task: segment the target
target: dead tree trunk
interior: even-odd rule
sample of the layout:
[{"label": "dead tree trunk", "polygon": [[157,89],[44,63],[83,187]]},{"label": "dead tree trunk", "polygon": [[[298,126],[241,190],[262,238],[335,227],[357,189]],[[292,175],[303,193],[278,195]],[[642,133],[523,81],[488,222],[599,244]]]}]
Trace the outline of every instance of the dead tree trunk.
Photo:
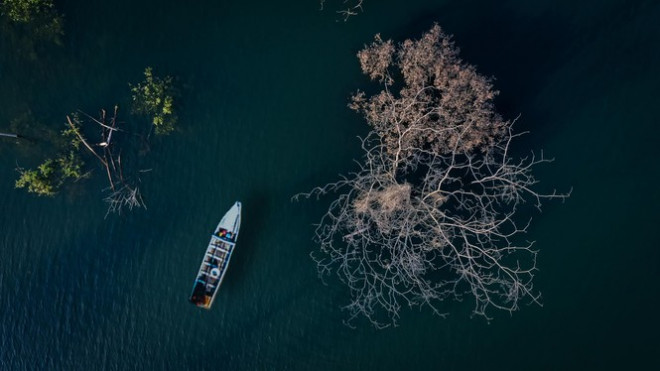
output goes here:
[{"label": "dead tree trunk", "polygon": [[105,110],[101,110],[100,118],[96,119],[89,115],[83,112],[83,114],[94,122],[100,125],[102,142],[95,145],[102,148],[102,151],[96,151],[85,138],[78,127],[73,121],[70,116],[67,116],[67,122],[80,141],[91,154],[96,157],[104,168],[108,179],[110,194],[103,199],[108,205],[108,214],[112,212],[121,213],[122,209],[127,208],[131,210],[135,207],[146,207],[137,186],[125,179],[123,173],[121,159],[121,149],[112,141],[114,132],[121,131],[118,127],[117,117],[118,107],[115,105],[112,117],[108,118]]}]

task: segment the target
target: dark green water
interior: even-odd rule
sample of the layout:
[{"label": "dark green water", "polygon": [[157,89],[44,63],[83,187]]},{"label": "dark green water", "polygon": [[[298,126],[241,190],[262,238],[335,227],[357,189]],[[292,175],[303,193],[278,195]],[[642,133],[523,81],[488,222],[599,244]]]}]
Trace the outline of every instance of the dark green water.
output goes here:
[{"label": "dark green water", "polygon": [[[28,60],[6,35],[0,35],[0,132],[5,131],[9,121],[29,108],[36,118],[59,130],[67,113],[79,108],[90,112],[119,103],[126,108],[127,82],[137,82],[147,64],[158,72],[179,76],[183,89],[178,133],[154,140],[142,186],[148,208],[126,216],[105,218],[99,190],[104,186],[101,174],[50,199],[39,199],[13,189],[16,163],[32,167],[42,160],[41,148],[0,141],[0,370],[252,369],[435,369],[439,370],[632,369],[658,365],[660,269],[658,222],[660,167],[657,160],[660,98],[660,5],[655,1],[433,1],[365,0],[365,13],[344,24],[330,11],[319,12],[315,0],[294,2],[164,1],[65,1],[58,2],[67,19],[63,47],[42,50],[37,60]],[[417,36],[436,22],[454,35],[464,57],[483,73],[496,76],[501,111],[510,119],[522,113],[517,129],[532,131],[519,144],[521,151],[542,149],[557,161],[536,170],[543,188],[575,189],[566,204],[550,203],[535,218],[529,235],[540,251],[536,284],[543,294],[544,307],[528,306],[511,316],[499,313],[491,323],[470,316],[470,303],[446,303],[447,320],[414,310],[404,311],[399,327],[378,331],[361,322],[355,330],[342,325],[346,293],[335,280],[323,286],[309,257],[313,227],[329,201],[290,203],[291,195],[335,179],[338,173],[351,170],[351,160],[360,154],[356,136],[367,131],[360,118],[345,107],[350,91],[370,86],[360,72],[354,53],[377,32],[394,39]],[[235,199],[243,200],[244,214],[240,243],[212,311],[202,311],[186,302],[211,229]]]}]

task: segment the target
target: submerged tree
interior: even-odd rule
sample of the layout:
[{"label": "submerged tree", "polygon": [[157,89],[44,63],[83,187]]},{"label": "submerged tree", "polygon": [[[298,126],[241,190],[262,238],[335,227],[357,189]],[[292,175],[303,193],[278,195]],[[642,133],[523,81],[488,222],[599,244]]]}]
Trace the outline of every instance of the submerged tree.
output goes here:
[{"label": "submerged tree", "polygon": [[52,0],[2,0],[0,3],[0,9],[2,10],[2,14],[7,16],[11,20],[18,23],[27,23],[33,20],[40,15],[46,13],[50,13],[53,8],[53,4]]},{"label": "submerged tree", "polygon": [[[101,110],[98,119],[85,114],[90,121],[99,125],[101,132],[102,141],[95,146],[91,145],[82,133],[81,127],[84,122],[76,115],[67,116],[67,120],[70,130],[90,153],[97,159],[104,169],[108,180],[108,186],[106,190],[110,194],[103,199],[108,205],[108,213],[120,213],[125,209],[131,210],[135,207],[146,207],[138,187],[139,178],[124,176],[121,153],[121,146],[117,145],[117,137],[123,132],[118,126],[117,112],[119,106],[115,106],[112,116],[108,116],[105,110]],[[93,148],[98,146],[100,150]]]},{"label": "submerged tree", "polygon": [[152,68],[148,66],[144,72],[145,79],[141,82],[134,86],[130,85],[133,94],[132,98],[133,102],[133,112],[140,114],[150,115],[156,134],[168,134],[173,131],[177,121],[177,117],[173,108],[175,92],[173,84],[173,78],[169,76],[162,78],[153,75]]},{"label": "submerged tree", "polygon": [[[336,13],[339,14],[343,21],[345,22],[351,17],[357,15],[363,11],[362,3],[363,5],[363,0],[342,0],[342,4],[339,10],[336,10]],[[326,0],[319,0],[321,10],[324,10],[325,6]]]},{"label": "submerged tree", "polygon": [[[17,132],[27,133],[43,142],[59,147],[58,157],[47,159],[34,170],[17,167],[20,176],[15,184],[16,188],[26,188],[29,192],[52,197],[70,180],[78,180],[90,173],[82,173],[84,164],[81,157],[81,152],[91,154],[102,167],[108,181],[107,194],[104,200],[108,205],[108,213],[118,213],[135,208],[146,207],[139,188],[140,174],[151,170],[139,169],[142,157],[148,151],[150,134],[154,128],[157,134],[167,134],[173,130],[177,118],[173,111],[173,105],[175,90],[172,78],[168,76],[163,79],[153,76],[151,68],[146,68],[144,81],[130,88],[133,94],[133,112],[150,115],[152,119],[150,125],[126,125],[118,120],[118,105],[114,109],[111,115],[101,108],[99,116],[94,117],[81,111],[77,113],[66,116],[67,129],[58,136],[53,130],[46,129],[37,123],[29,110],[11,122],[11,128]],[[101,139],[90,142],[88,137]],[[18,135],[6,134],[3,136],[18,137]]]},{"label": "submerged tree", "polygon": [[[35,47],[34,42],[41,41],[51,41],[56,44],[61,44],[61,37],[63,34],[63,17],[57,11],[54,6],[53,0],[0,0],[0,13],[16,26],[20,27],[20,33],[26,36],[20,38],[25,47],[32,50]],[[30,53],[35,54],[33,50]],[[3,31],[10,31],[6,29]]]},{"label": "submerged tree", "polygon": [[378,327],[397,323],[402,306],[429,306],[436,314],[445,315],[438,305],[442,300],[470,298],[474,303],[474,314],[488,317],[490,307],[514,312],[522,301],[541,304],[533,283],[537,254],[532,245],[517,238],[528,229],[528,222],[520,220],[517,213],[528,200],[540,209],[542,199],[568,197],[561,194],[542,194],[532,188],[537,182],[531,171],[534,165],[550,161],[542,157],[513,158],[510,153],[511,141],[521,134],[513,134],[512,121],[505,121],[495,112],[493,100],[496,95],[491,80],[477,73],[475,67],[462,61],[452,40],[436,25],[419,40],[408,40],[398,45],[377,35],[374,42],[358,53],[363,72],[381,83],[382,91],[369,97],[359,91],[352,97],[351,108],[363,114],[372,130],[361,143],[365,153],[358,170],[341,180],[300,195],[307,197],[339,192],[316,229],[316,238],[321,250],[313,255],[321,276],[335,273],[349,288],[352,300],[347,306],[351,320],[362,315]]},{"label": "submerged tree", "polygon": [[35,193],[41,196],[51,196],[55,195],[57,187],[60,182],[55,175],[55,162],[51,159],[50,158],[36,168],[38,169],[26,170],[21,168],[17,168],[21,175],[15,184],[16,188],[27,188],[28,192]]},{"label": "submerged tree", "polygon": [[24,169],[20,167],[17,169],[20,174],[19,178],[15,183],[15,188],[26,188],[28,192],[43,196],[54,196],[67,181],[77,181],[87,175],[82,170],[84,163],[78,153],[79,146],[80,142],[77,138],[72,136],[71,130],[63,130],[62,137],[66,142],[57,157],[47,159],[35,169]]},{"label": "submerged tree", "polygon": [[[80,114],[71,114],[66,117],[67,128],[61,133],[61,138],[65,143],[60,149],[58,157],[47,159],[35,169],[29,169],[17,168],[20,176],[15,184],[16,188],[26,188],[29,192],[44,196],[53,196],[69,181],[76,181],[87,176],[89,172],[82,171],[85,164],[80,154],[83,148],[90,154],[99,161],[108,180],[107,195],[103,200],[108,203],[108,213],[120,213],[125,209],[131,210],[135,207],[145,207],[138,186],[139,180],[138,176],[125,176],[121,153],[125,147],[117,143],[121,141],[127,142],[127,133],[119,128],[117,117],[118,107],[114,107],[113,115],[108,116],[105,110],[101,110],[98,119],[83,113],[87,120],[82,119]],[[90,131],[90,127],[97,127],[100,131],[101,143],[90,143],[83,132]]]}]

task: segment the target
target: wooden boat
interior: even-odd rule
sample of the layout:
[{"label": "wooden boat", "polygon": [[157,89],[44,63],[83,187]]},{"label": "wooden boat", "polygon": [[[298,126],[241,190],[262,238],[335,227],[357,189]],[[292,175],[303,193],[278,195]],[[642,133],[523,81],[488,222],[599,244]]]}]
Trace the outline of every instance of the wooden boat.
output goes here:
[{"label": "wooden boat", "polygon": [[210,309],[222,281],[227,270],[230,259],[236,243],[239,231],[241,218],[241,202],[236,202],[226,214],[222,218],[212,235],[196,279],[193,288],[189,301],[199,307]]}]

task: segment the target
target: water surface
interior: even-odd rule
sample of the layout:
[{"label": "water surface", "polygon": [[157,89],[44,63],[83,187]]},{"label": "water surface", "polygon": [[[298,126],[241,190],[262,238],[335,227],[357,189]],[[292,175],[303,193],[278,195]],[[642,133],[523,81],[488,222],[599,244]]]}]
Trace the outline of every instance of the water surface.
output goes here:
[{"label": "water surface", "polygon": [[[657,315],[660,253],[657,247],[658,183],[660,172],[655,153],[660,132],[657,122],[660,5],[653,1],[605,1],[576,4],[572,1],[365,1],[364,13],[343,24],[330,9],[319,13],[316,2],[121,1],[59,1],[67,20],[62,47],[44,47],[36,59],[29,59],[3,34],[0,46],[0,129],[29,109],[34,118],[59,131],[67,113],[79,109],[91,112],[118,104],[128,120],[128,82],[137,82],[148,64],[158,72],[177,76],[182,90],[179,131],[168,137],[155,139],[145,165],[154,170],[141,176],[147,209],[105,219],[100,168],[89,181],[65,190],[53,199],[38,198],[13,189],[16,165],[35,166],[50,149],[47,140],[28,146],[0,140],[0,368],[9,370],[134,369],[437,369],[442,370],[619,369],[659,363],[652,355],[659,350]],[[435,22],[454,35],[464,58],[497,79],[499,109],[509,118],[522,115],[516,127],[532,132],[519,143],[520,153],[542,149],[557,160],[537,170],[541,189],[575,189],[567,203],[549,203],[535,219],[528,236],[540,250],[537,286],[543,293],[544,307],[526,306],[512,316],[499,313],[490,323],[470,316],[471,303],[446,303],[447,320],[416,310],[404,310],[399,327],[378,331],[361,322],[355,330],[342,325],[347,294],[337,281],[319,282],[311,259],[313,226],[330,200],[290,203],[293,194],[336,179],[338,173],[350,171],[359,152],[358,136],[367,130],[360,118],[345,107],[350,92],[371,86],[360,73],[355,53],[378,32],[387,38],[417,37]],[[187,299],[210,233],[226,209],[238,198],[245,207],[239,247],[211,312],[190,306]]]}]

